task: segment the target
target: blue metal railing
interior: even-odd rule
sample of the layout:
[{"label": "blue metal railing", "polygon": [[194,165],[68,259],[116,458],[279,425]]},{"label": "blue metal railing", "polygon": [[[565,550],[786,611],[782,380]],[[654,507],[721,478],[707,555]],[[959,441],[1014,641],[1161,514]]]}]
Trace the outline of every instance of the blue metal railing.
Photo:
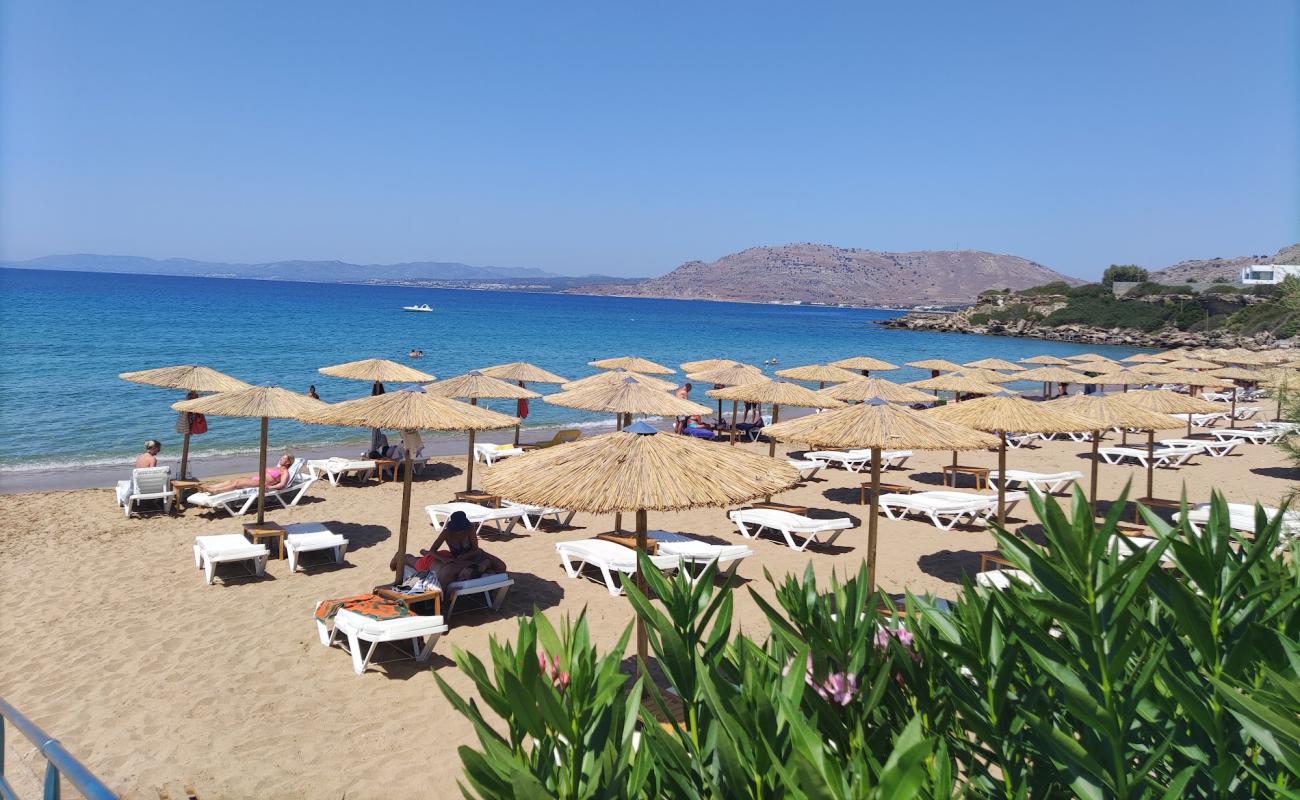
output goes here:
[{"label": "blue metal railing", "polygon": [[75,758],[56,740],[47,734],[5,700],[0,699],[0,756],[0,797],[4,800],[17,800],[17,796],[4,775],[5,722],[11,723],[31,742],[36,746],[47,762],[43,797],[47,800],[58,800],[60,796],[60,776],[66,777],[70,784],[87,800],[116,800],[116,795]]}]

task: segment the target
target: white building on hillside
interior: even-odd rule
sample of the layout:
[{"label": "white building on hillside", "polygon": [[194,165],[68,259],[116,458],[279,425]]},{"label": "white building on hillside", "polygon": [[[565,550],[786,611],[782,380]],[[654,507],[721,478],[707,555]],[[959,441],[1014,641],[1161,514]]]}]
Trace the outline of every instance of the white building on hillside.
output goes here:
[{"label": "white building on hillside", "polygon": [[1293,276],[1300,277],[1300,265],[1254,265],[1242,268],[1240,276],[1242,285],[1275,285],[1281,283],[1285,278]]}]

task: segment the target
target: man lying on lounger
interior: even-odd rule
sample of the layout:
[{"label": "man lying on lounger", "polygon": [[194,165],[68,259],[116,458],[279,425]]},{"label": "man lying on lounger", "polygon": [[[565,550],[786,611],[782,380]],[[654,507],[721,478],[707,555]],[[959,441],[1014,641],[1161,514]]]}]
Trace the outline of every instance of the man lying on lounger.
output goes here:
[{"label": "man lying on lounger", "polygon": [[[454,582],[471,580],[489,574],[506,573],[506,566],[502,560],[483,551],[479,546],[474,526],[463,511],[455,511],[448,519],[436,541],[418,557],[407,554],[403,556],[406,565],[418,572],[434,571],[441,586],[446,586]],[[396,555],[388,567],[395,571],[397,564]],[[439,551],[439,547],[445,544],[448,549]]]},{"label": "man lying on lounger", "polygon": [[[280,458],[275,467],[271,467],[266,470],[266,491],[277,491],[284,488],[288,484],[289,473],[294,461],[293,455],[286,454]],[[200,486],[200,491],[215,494],[246,488],[259,488],[259,476],[252,475]]]}]

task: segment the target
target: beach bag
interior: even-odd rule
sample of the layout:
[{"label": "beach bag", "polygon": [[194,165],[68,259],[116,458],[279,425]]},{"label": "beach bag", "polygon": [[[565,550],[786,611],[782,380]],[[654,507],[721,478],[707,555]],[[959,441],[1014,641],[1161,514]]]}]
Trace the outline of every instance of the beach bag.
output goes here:
[{"label": "beach bag", "polygon": [[205,414],[195,413],[191,415],[189,427],[189,432],[193,435],[205,434],[208,430]]}]

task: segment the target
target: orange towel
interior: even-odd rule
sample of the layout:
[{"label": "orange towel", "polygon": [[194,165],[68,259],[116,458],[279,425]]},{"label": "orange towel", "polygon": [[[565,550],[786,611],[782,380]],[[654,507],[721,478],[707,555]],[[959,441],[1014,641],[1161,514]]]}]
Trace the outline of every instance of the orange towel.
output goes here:
[{"label": "orange towel", "polygon": [[345,609],[377,620],[392,619],[411,616],[412,613],[404,600],[390,600],[371,593],[327,600],[320,603],[315,612],[315,618],[319,620],[330,620],[341,610]]}]

